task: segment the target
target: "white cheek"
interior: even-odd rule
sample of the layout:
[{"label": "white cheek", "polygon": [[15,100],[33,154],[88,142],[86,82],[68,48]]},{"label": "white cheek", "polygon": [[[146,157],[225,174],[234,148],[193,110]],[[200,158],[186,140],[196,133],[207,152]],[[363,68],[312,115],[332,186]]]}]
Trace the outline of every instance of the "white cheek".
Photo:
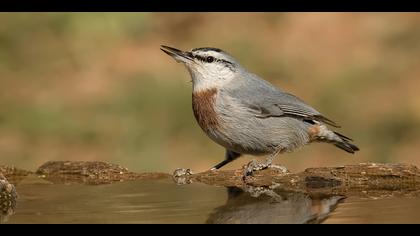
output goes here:
[{"label": "white cheek", "polygon": [[233,74],[231,70],[225,67],[215,67],[209,69],[211,70],[207,70],[203,68],[198,68],[195,72],[191,73],[193,78],[193,90],[197,92],[209,89],[216,88],[220,88],[229,81],[233,76]]}]

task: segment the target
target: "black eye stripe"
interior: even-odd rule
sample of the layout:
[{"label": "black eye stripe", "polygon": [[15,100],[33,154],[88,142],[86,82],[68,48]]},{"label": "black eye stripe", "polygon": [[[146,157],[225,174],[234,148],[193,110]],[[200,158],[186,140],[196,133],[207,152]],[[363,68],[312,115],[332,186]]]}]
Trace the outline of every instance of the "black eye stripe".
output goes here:
[{"label": "black eye stripe", "polygon": [[216,61],[220,61],[228,64],[233,65],[233,63],[225,60],[224,59],[220,59]]},{"label": "black eye stripe", "polygon": [[203,57],[199,55],[196,55],[193,57],[199,60],[204,62],[205,61],[205,57]]},{"label": "black eye stripe", "polygon": [[[212,57],[213,59],[212,63],[213,62],[222,62],[230,65],[233,66],[233,63],[223,59],[219,59]],[[208,62],[207,59],[209,57],[205,57],[198,55],[194,55],[194,59],[195,58],[203,62]]]},{"label": "black eye stripe", "polygon": [[208,61],[207,60],[206,61],[207,57],[204,57],[199,55],[195,55],[194,57],[199,60],[204,62]]}]

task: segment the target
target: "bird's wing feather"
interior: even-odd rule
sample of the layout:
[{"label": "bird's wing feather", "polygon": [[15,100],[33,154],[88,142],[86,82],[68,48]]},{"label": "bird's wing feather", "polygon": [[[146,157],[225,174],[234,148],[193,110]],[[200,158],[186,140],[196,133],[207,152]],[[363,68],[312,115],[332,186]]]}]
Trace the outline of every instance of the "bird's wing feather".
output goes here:
[{"label": "bird's wing feather", "polygon": [[286,116],[293,117],[305,120],[313,120],[321,122],[336,127],[340,127],[335,122],[327,118],[317,111],[296,97],[290,94],[286,93],[274,95],[271,94],[271,97],[267,99],[266,95],[262,94],[259,96],[254,96],[252,100],[245,101],[249,108],[254,109],[258,114],[256,116],[260,118],[277,117]]},{"label": "bird's wing feather", "polygon": [[256,116],[260,118],[277,117],[287,116],[297,118],[297,119],[308,120],[321,122],[335,127],[339,127],[339,125],[324,116],[319,112],[294,95],[285,92],[278,89],[266,81],[258,78],[252,78],[254,79],[247,80],[246,83],[236,87],[230,91],[230,96],[234,97],[252,111],[256,113]]}]

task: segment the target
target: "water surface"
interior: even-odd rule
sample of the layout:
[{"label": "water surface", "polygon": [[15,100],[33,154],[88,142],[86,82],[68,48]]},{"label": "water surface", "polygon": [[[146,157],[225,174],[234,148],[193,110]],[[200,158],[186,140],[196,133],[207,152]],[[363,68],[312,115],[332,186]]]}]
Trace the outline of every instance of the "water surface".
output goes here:
[{"label": "water surface", "polygon": [[102,185],[64,184],[52,184],[39,180],[33,179],[33,181],[26,181],[19,184],[16,188],[19,195],[15,213],[3,219],[3,223],[13,224],[18,223],[420,223],[420,199],[407,197],[378,199],[364,199],[353,197],[320,195],[316,196],[309,196],[303,193],[287,192],[281,190],[271,191],[252,191],[235,188],[217,187],[201,184],[177,185],[168,180],[136,181]]}]

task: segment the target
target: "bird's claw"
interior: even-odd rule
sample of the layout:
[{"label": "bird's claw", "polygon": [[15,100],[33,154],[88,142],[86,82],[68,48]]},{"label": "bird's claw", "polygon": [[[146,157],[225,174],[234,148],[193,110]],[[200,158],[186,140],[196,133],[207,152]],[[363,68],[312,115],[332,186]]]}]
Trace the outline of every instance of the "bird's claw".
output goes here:
[{"label": "bird's claw", "polygon": [[188,169],[179,168],[175,170],[172,177],[173,177],[174,182],[179,185],[189,184],[193,182],[187,177],[193,174],[191,170],[189,169]]},{"label": "bird's claw", "polygon": [[244,172],[244,176],[249,176],[253,175],[253,172],[256,171],[263,170],[269,167],[272,164],[266,163],[259,163],[255,160],[251,160],[245,167]]},{"label": "bird's claw", "polygon": [[255,171],[263,170],[269,168],[273,168],[278,170],[282,172],[281,173],[285,174],[289,173],[289,172],[286,167],[277,165],[274,165],[270,162],[259,163],[255,160],[251,160],[244,168],[243,178],[245,181],[248,176],[252,176]]},{"label": "bird's claw", "polygon": [[259,163],[255,160],[251,160],[244,168],[243,177],[242,177],[244,182],[246,182],[247,178],[253,175],[254,171],[262,170],[268,167],[263,165],[265,164]]}]

